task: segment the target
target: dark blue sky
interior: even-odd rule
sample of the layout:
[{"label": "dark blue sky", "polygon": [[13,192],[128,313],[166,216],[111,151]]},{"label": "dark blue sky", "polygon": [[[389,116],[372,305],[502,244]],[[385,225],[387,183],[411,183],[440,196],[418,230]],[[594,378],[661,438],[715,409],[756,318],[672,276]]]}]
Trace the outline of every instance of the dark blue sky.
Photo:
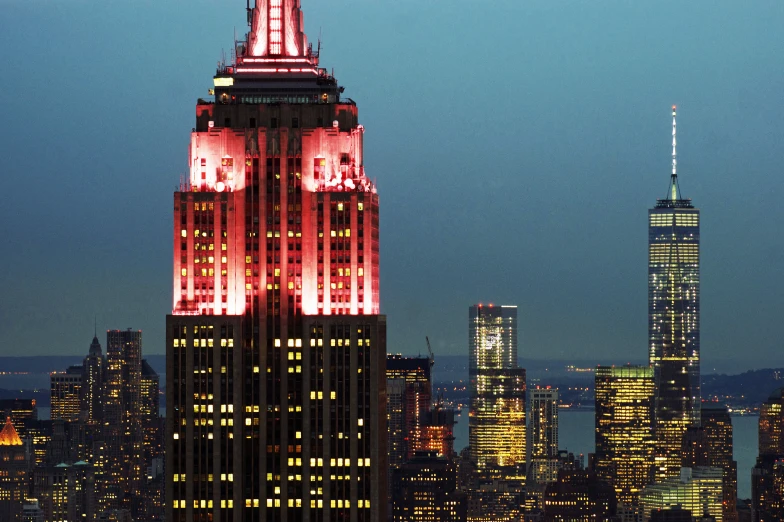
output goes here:
[{"label": "dark blue sky", "polygon": [[[519,305],[520,356],[645,359],[647,334],[646,211],[667,189],[670,158],[670,105],[679,106],[679,170],[682,190],[702,211],[702,348],[705,364],[736,357],[746,366],[781,365],[784,234],[782,166],[784,162],[784,60],[781,41],[784,5],[777,1],[633,2],[629,1],[303,0],[306,28],[312,42],[323,32],[322,65],[334,69],[348,96],[358,102],[365,135],[367,172],[379,182],[382,208],[382,311],[388,315],[390,352],[422,352],[428,334],[438,354],[467,354],[467,308],[478,301]],[[0,220],[3,242],[0,276],[0,355],[87,353],[95,314],[100,329],[133,327],[145,330],[145,353],[163,353],[164,317],[171,307],[171,195],[187,165],[187,148],[196,98],[206,95],[222,49],[230,50],[234,30],[245,32],[242,0],[131,2],[0,0],[0,62],[4,100],[0,129]]]}]

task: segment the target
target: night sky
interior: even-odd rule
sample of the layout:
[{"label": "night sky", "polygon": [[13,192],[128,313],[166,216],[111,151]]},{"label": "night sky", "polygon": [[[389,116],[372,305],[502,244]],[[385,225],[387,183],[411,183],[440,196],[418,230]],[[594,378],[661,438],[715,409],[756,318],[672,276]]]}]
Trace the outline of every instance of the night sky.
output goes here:
[{"label": "night sky", "polygon": [[[705,368],[728,359],[739,359],[738,368],[781,365],[784,246],[784,181],[784,52],[784,3],[777,1],[632,1],[302,0],[310,42],[322,34],[322,65],[331,69],[358,105],[365,134],[366,169],[378,182],[381,204],[381,303],[389,323],[389,352],[424,353],[427,334],[437,354],[467,355],[467,307],[476,302],[519,305],[520,357],[645,360],[647,352],[647,209],[667,193],[670,164],[670,106],[678,104],[679,178],[682,191],[702,212],[702,354]],[[234,32],[245,33],[244,1],[0,1],[0,67],[4,101],[0,121],[0,224],[3,241],[0,280],[0,355],[87,354],[96,315],[99,328],[142,328],[145,353],[164,353],[164,317],[171,309],[172,193],[187,170],[187,150],[197,97],[206,97],[222,48],[228,56]]]}]

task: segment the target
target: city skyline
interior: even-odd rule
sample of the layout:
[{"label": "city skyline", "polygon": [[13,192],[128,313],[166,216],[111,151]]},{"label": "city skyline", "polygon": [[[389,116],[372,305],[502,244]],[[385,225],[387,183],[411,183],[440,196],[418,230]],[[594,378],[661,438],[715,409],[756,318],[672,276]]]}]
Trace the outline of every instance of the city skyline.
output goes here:
[{"label": "city skyline", "polygon": [[[537,4],[524,8],[501,2],[498,7],[523,25],[522,36],[500,35],[500,57],[520,59],[530,79],[511,74],[496,92],[485,91],[474,77],[491,76],[495,61],[483,65],[467,46],[442,33],[426,46],[406,43],[384,31],[361,51],[334,27],[362,18],[365,38],[387,14],[409,33],[433,20],[438,6],[350,4],[338,10],[307,1],[306,31],[316,36],[315,24],[323,24],[324,55],[363,109],[369,165],[386,198],[381,219],[387,252],[380,270],[385,296],[383,311],[390,316],[390,352],[415,352],[424,333],[430,335],[436,354],[458,355],[466,351],[461,325],[465,306],[480,300],[520,305],[520,356],[525,359],[543,351],[565,359],[589,351],[605,358],[645,358],[645,212],[653,198],[667,195],[662,179],[669,167],[667,109],[679,105],[681,191],[697,201],[705,214],[702,338],[704,368],[746,342],[757,348],[758,364],[776,353],[775,312],[782,293],[774,269],[782,258],[782,239],[750,224],[780,221],[777,205],[784,188],[773,176],[780,152],[773,145],[782,134],[773,93],[780,82],[766,29],[784,18],[780,7],[763,6],[750,10],[732,6],[711,14],[705,4],[666,11],[674,5],[623,8],[629,27],[654,36],[667,24],[672,39],[645,53],[637,39],[619,29],[612,35],[631,47],[623,51],[593,30],[620,27],[618,14],[600,23],[603,7],[596,7],[582,23],[575,14]],[[36,131],[13,106],[8,119],[17,132],[5,136],[8,153],[0,167],[19,180],[21,190],[5,196],[1,218],[9,226],[11,265],[2,302],[0,349],[5,355],[80,353],[96,312],[103,325],[133,324],[145,331],[148,354],[163,354],[163,325],[159,318],[168,308],[169,251],[167,234],[149,233],[169,221],[170,203],[157,195],[169,193],[184,170],[182,129],[192,126],[188,99],[205,96],[217,49],[226,48],[232,26],[241,27],[242,18],[207,4],[193,6],[199,14],[155,6],[126,12],[122,6],[100,7],[93,16],[78,5],[64,12],[11,3],[9,9],[5,68],[37,81],[18,93],[22,105],[35,99],[46,110],[57,99],[75,98],[95,69],[84,64],[105,64],[77,129],[66,126],[73,115],[60,107],[44,117],[81,139]],[[445,130],[443,144],[420,139],[433,123],[423,123],[408,140],[394,141],[408,125],[405,114],[388,119],[388,103],[403,98]],[[412,82],[424,66],[439,72],[455,65],[450,48],[467,63],[465,84],[454,92]],[[723,28],[756,50],[741,57],[717,39],[718,29],[705,29],[706,45],[689,40],[687,27],[699,18],[708,26],[734,18],[749,22]],[[62,44],[70,67],[58,68],[36,43],[24,37],[35,24]],[[123,14],[142,25],[157,16],[139,56],[123,56],[122,46],[140,43],[119,21]],[[89,32],[77,38],[70,28],[104,15],[109,33]],[[32,328],[49,295],[54,293],[60,306],[43,328]],[[491,180],[458,171],[484,172],[465,155],[488,156],[493,154]],[[484,236],[505,226],[508,219],[519,240],[485,243]],[[55,97],[39,91],[55,71],[66,79]],[[61,158],[54,164],[32,157],[27,140]],[[467,252],[455,269],[440,266],[442,251]],[[206,37],[198,39],[176,26],[179,19],[198,22]],[[65,254],[56,271],[41,270],[50,248]],[[401,80],[401,91],[364,80],[390,74]],[[156,91],[144,120],[132,114],[148,90]],[[117,83],[128,66],[144,80],[121,88]],[[468,16],[446,9],[443,16],[458,27],[469,27]],[[31,216],[28,192],[47,202],[41,216]],[[557,84],[572,86],[579,79],[589,83],[575,98],[568,89],[542,90]],[[489,109],[501,99],[520,107],[502,116]],[[622,65],[627,82],[604,91],[619,75],[610,65]],[[118,198],[96,199],[94,190],[110,186]],[[99,119],[109,100],[120,105],[108,120]],[[50,349],[48,325],[66,338]],[[534,22],[547,22],[555,37],[535,31]],[[478,100],[478,111],[458,109],[466,98]],[[573,48],[578,39],[584,37],[595,54]],[[514,136],[499,136],[496,125],[513,125]],[[656,88],[640,88],[652,74],[659,74]],[[418,60],[417,48],[444,60]],[[480,11],[474,23],[483,28],[491,19]],[[564,157],[565,150],[583,142],[572,160]],[[74,235],[70,229],[95,229],[94,234]],[[535,61],[533,48],[544,50],[546,59]],[[405,160],[392,156],[387,150],[404,151]],[[598,288],[608,291],[585,304]],[[426,228],[415,210],[426,212]],[[637,66],[626,63],[633,55],[640,58]],[[610,233],[600,223],[615,223]],[[416,193],[410,187],[425,179]],[[479,51],[492,51],[484,41]]]}]

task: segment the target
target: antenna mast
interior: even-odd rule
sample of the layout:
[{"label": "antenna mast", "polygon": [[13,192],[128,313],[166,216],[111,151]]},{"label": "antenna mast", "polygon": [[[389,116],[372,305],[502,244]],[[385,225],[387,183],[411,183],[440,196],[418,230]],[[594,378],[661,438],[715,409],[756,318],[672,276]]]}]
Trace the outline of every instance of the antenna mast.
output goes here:
[{"label": "antenna mast", "polygon": [[676,147],[677,143],[676,138],[676,107],[674,104],[672,107],[672,162],[671,185],[671,200],[678,200],[677,187],[677,160]]}]

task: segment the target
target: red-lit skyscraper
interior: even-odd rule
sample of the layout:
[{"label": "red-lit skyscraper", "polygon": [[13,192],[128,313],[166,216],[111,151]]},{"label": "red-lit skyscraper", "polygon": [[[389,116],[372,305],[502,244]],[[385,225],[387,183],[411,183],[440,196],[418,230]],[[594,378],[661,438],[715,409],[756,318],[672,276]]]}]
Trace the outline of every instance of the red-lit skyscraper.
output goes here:
[{"label": "red-lit skyscraper", "polygon": [[306,43],[299,0],[260,0],[248,13],[250,29],[246,41],[237,43],[232,64],[221,64],[214,79],[214,100],[197,102],[196,125],[191,137],[188,180],[174,196],[174,243],[173,314],[167,317],[167,520],[255,521],[386,520],[385,317],[379,315],[379,263],[378,198],[374,185],[364,173],[363,127],[358,124],[356,103],[343,99],[336,79],[318,66],[318,54]]}]

